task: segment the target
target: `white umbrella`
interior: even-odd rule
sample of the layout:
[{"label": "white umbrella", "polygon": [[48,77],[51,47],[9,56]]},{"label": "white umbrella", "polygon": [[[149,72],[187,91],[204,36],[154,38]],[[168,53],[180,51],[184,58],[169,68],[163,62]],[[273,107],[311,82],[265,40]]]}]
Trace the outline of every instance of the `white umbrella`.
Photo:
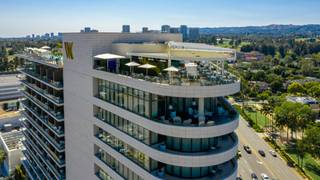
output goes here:
[{"label": "white umbrella", "polygon": [[179,69],[173,66],[171,66],[163,70],[166,71],[170,72],[169,76],[170,80],[170,84],[172,81],[172,74],[170,73],[174,72],[178,72],[179,70]]},{"label": "white umbrella", "polygon": [[44,46],[39,49],[44,49],[48,50],[52,49],[48,46]]},{"label": "white umbrella", "polygon": [[149,69],[157,67],[153,65],[146,63],[148,64],[141,65],[137,67],[146,69],[146,73],[148,76],[148,69]]},{"label": "white umbrella", "polygon": [[185,67],[197,67],[197,64],[193,63],[187,63],[186,62]]},{"label": "white umbrella", "polygon": [[173,66],[171,66],[165,69],[164,70],[164,71],[173,72],[178,72],[179,70],[179,69]]},{"label": "white umbrella", "polygon": [[125,64],[125,65],[130,67],[130,73],[132,73],[132,67],[139,66],[140,64],[133,61],[130,62]]},{"label": "white umbrella", "polygon": [[132,67],[136,66],[140,66],[140,64],[133,61],[130,62],[125,64],[127,66]]}]

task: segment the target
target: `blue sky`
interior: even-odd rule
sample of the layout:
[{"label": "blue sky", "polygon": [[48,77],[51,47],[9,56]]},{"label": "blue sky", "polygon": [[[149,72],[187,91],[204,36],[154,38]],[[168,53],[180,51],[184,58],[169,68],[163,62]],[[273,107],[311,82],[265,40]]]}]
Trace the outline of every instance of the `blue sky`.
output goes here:
[{"label": "blue sky", "polygon": [[146,26],[152,29],[160,29],[161,24],[168,24],[174,26],[185,24],[189,26],[206,27],[239,26],[276,24],[320,24],[320,0],[85,0],[16,0],[0,0],[0,37],[22,36],[33,33],[38,34],[43,34],[46,32],[78,32],[83,26],[89,26],[97,29],[100,31],[120,31],[122,24],[131,24],[131,31],[139,31],[141,27]]}]

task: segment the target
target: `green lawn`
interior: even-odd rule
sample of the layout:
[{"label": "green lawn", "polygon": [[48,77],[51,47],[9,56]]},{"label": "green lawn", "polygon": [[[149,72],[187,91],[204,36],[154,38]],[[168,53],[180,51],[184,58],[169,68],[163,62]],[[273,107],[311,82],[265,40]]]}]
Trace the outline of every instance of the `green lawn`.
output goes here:
[{"label": "green lawn", "polygon": [[[319,160],[318,163],[313,157],[308,154],[307,154],[304,159],[304,168],[305,172],[315,180],[316,180],[320,179],[320,164]],[[292,149],[286,148],[284,148],[287,153],[290,157],[294,159],[294,160],[298,165],[298,157],[295,151],[291,148]]]},{"label": "green lawn", "polygon": [[268,118],[263,114],[259,111],[249,109],[245,109],[245,113],[255,122],[257,122],[257,125],[262,128],[265,127],[265,126],[270,124],[270,122]]}]

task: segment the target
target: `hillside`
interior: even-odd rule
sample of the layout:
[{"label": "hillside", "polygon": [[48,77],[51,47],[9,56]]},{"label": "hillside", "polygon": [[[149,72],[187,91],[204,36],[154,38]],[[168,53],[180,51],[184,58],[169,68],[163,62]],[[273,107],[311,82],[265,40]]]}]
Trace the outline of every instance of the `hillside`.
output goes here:
[{"label": "hillside", "polygon": [[257,26],[235,27],[223,27],[209,28],[211,27],[200,28],[200,33],[202,34],[206,34],[227,35],[252,35],[285,36],[313,36],[320,35],[320,25],[314,24],[311,24],[307,25],[277,25]]}]

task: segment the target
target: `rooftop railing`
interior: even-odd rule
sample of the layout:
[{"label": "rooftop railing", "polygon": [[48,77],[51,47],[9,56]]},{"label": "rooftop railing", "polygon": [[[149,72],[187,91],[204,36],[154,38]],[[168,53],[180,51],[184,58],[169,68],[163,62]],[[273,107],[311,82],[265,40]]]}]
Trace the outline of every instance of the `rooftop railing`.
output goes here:
[{"label": "rooftop railing", "polygon": [[36,53],[23,51],[19,55],[20,58],[23,58],[30,59],[42,62],[49,64],[54,65],[58,67],[63,67],[63,58],[62,56],[58,56],[51,54],[41,55]]},{"label": "rooftop railing", "polygon": [[[191,72],[184,67],[178,68],[178,72],[168,72],[164,71],[160,73],[156,73],[156,72],[149,69],[149,71],[152,71],[152,75],[148,74],[146,69],[144,73],[137,73],[133,70],[128,70],[128,67],[123,67],[121,66],[114,69],[110,69],[103,65],[99,65],[96,62],[94,69],[107,72],[124,75],[133,78],[148,81],[155,83],[172,85],[181,86],[210,86],[228,84],[234,83],[238,81],[238,78],[234,75],[228,72],[224,71],[220,69],[216,66],[211,63],[198,63],[195,70]],[[139,68],[139,72],[142,72],[140,67],[136,67],[133,69]]]}]

